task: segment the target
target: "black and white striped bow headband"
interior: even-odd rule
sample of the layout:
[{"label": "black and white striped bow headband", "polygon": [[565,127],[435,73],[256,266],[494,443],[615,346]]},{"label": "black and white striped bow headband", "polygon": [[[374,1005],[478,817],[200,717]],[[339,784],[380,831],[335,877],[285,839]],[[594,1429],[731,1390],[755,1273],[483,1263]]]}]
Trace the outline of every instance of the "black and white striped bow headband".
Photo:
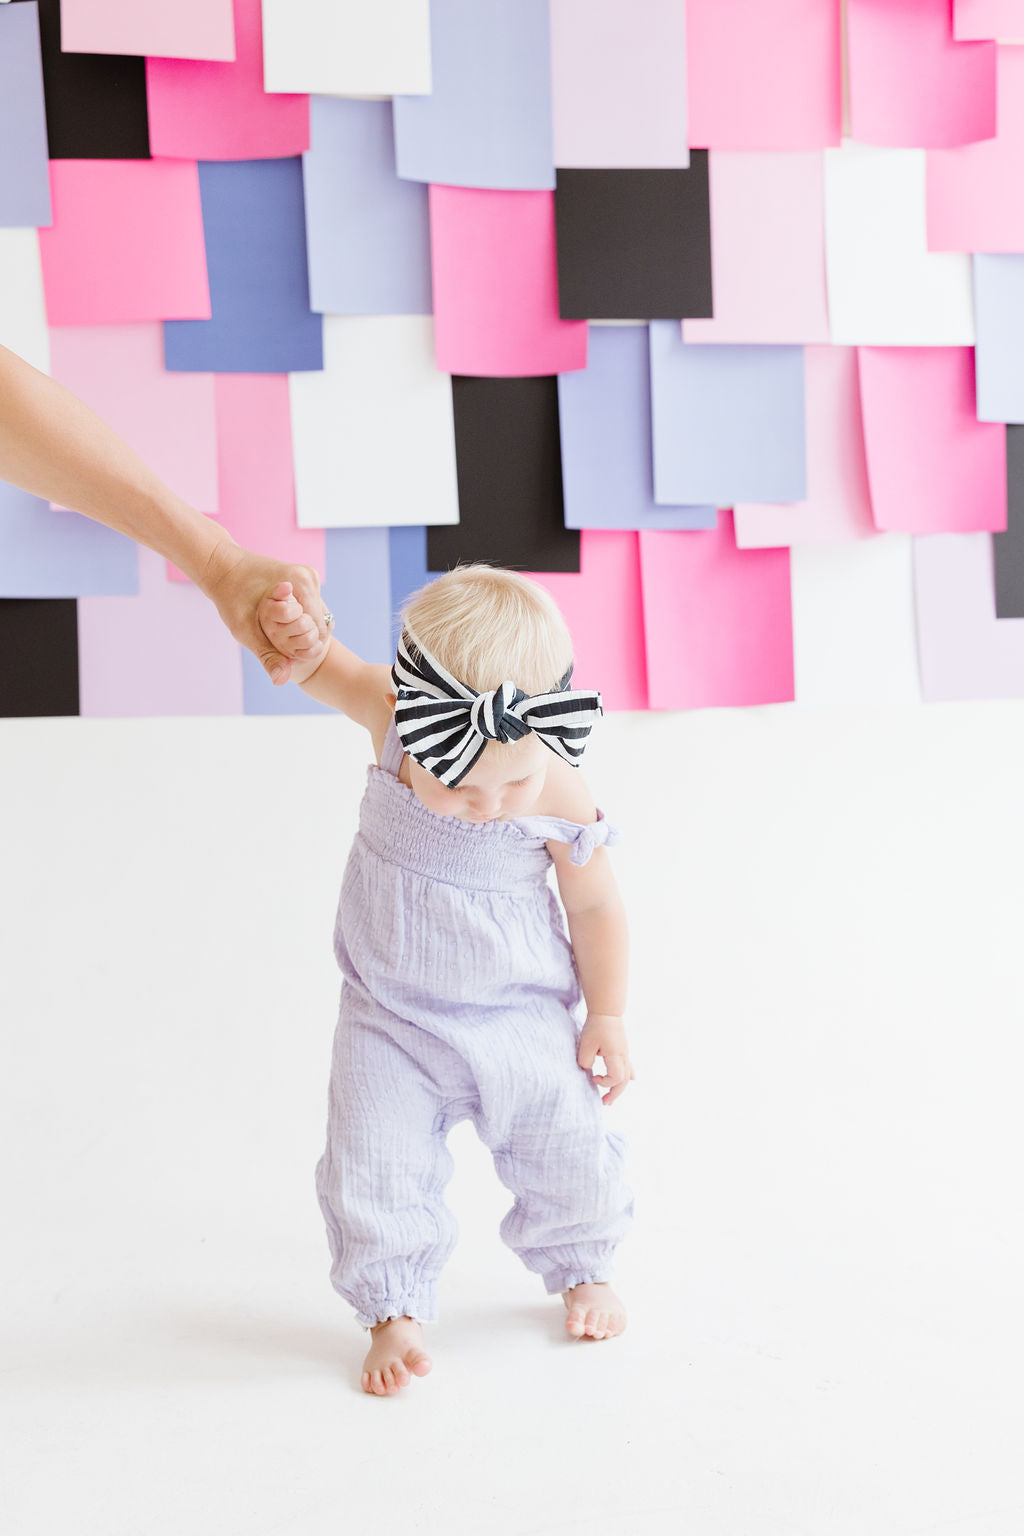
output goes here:
[{"label": "black and white striped bow headband", "polygon": [[512,681],[503,682],[498,688],[482,694],[457,680],[404,628],[391,674],[396,693],[395,726],[405,751],[449,788],[455,788],[472,768],[490,739],[507,743],[521,738],[531,731],[570,765],[579,766],[592,725],[603,712],[600,692],[568,689],[573,669],[571,665],[553,692],[529,696]]}]

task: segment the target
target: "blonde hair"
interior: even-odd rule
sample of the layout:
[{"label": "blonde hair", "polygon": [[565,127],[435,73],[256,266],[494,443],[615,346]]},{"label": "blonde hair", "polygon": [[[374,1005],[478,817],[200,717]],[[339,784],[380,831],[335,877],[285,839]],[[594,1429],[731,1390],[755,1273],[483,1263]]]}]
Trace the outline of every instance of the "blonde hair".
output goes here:
[{"label": "blonde hair", "polygon": [[[479,692],[490,691],[509,679],[529,695],[554,691],[574,660],[571,636],[557,604],[544,588],[520,573],[481,561],[457,566],[409,595],[400,612],[401,621],[453,677]],[[489,750],[509,749],[518,743],[488,742]]]}]

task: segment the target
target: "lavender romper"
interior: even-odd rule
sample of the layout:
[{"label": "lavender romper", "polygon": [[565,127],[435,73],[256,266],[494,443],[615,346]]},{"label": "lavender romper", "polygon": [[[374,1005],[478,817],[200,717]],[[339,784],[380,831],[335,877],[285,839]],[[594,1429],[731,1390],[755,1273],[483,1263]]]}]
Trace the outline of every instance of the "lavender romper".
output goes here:
[{"label": "lavender romper", "polygon": [[502,1239],[553,1295],[581,1282],[610,1280],[613,1252],[632,1224],[635,1202],[625,1174],[626,1140],[608,1127],[600,1088],[575,1057],[586,1010],[561,905],[546,878],[552,863],[545,839],[572,843],[571,862],[583,865],[597,845],[617,842],[620,833],[601,814],[589,827],[547,816],[479,823],[433,812],[397,777],[403,749],[392,719],[379,766],[369,764],[358,829],[344,872],[333,941],[343,978],[330,1077],[326,1148],[316,1168],[316,1184],[332,1257],[331,1282],[364,1327],[406,1313],[424,1322],[437,1321],[437,1279],[456,1242],[458,1226],[442,1195],[455,1165],[445,1140],[452,1125],[471,1117],[503,1183],[516,1196],[499,1229]]}]

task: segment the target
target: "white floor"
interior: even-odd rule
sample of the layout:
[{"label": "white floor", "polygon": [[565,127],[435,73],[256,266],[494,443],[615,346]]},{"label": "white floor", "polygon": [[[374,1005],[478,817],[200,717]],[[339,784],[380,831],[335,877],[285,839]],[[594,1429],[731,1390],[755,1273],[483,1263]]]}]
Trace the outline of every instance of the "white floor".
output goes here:
[{"label": "white floor", "polygon": [[1024,704],[835,710],[813,708],[606,716],[585,773],[625,840],[613,853],[633,924],[630,1027],[638,1078],[608,1117],[630,1140],[638,1219],[617,1266],[631,1324],[621,1339],[585,1344],[564,1339],[561,1307],[500,1243],[496,1227],[511,1201],[467,1121],[450,1134],[458,1166],[448,1194],[463,1233],[442,1285],[442,1321],[427,1330],[435,1369],[391,1400],[359,1391],[365,1336],[327,1281],[327,1248],[313,1191],[337,988],[329,935],[367,759],[366,737],[345,719],[0,722],[1,1159],[0,1518],[5,1536],[249,1536],[485,1532],[499,1536],[1018,1536],[1024,1526],[1024,1243],[1021,1178]]}]

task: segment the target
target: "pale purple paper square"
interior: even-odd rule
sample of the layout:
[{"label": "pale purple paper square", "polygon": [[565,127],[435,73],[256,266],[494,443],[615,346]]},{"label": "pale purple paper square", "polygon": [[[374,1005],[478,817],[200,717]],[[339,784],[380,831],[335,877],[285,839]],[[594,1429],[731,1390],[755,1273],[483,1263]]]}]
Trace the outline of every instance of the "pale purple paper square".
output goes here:
[{"label": "pale purple paper square", "polygon": [[1024,255],[990,255],[974,254],[973,273],[976,337],[976,395],[978,420],[984,422],[1024,424]]},{"label": "pale purple paper square", "polygon": [[553,189],[555,185],[552,129],[549,0],[431,0],[432,93],[420,96],[398,95],[393,99],[398,176],[416,181],[486,189]]},{"label": "pale purple paper square", "polygon": [[308,264],[311,309],[322,313],[379,315],[430,314],[432,310],[428,188],[420,183],[399,178],[396,174],[392,103],[327,97],[311,98],[311,147],[303,156]]},{"label": "pale purple paper square", "polygon": [[39,29],[38,4],[32,2],[0,6],[0,220],[2,227],[47,227],[52,224],[48,162],[48,149]]},{"label": "pale purple paper square", "polygon": [[807,493],[803,348],[799,346],[702,344],[684,344],[677,321],[654,321],[650,326],[652,413],[655,499],[662,504],[694,504],[706,502],[729,508],[737,502],[792,502],[805,500]]},{"label": "pale purple paper square", "polygon": [[47,502],[0,480],[0,598],[75,598],[90,595],[132,595],[138,592],[138,546],[125,535],[77,512],[52,509]]},{"label": "pale purple paper square", "polygon": [[919,661],[923,696],[927,702],[1024,697],[1024,618],[996,618],[991,533],[976,532],[963,534],[923,535],[913,538],[914,589]]},{"label": "pale purple paper square", "polygon": [[587,368],[559,375],[558,384],[565,523],[568,528],[613,530],[714,528],[717,524],[716,505],[660,505],[654,501],[651,430],[650,370],[647,326],[590,326]]}]

